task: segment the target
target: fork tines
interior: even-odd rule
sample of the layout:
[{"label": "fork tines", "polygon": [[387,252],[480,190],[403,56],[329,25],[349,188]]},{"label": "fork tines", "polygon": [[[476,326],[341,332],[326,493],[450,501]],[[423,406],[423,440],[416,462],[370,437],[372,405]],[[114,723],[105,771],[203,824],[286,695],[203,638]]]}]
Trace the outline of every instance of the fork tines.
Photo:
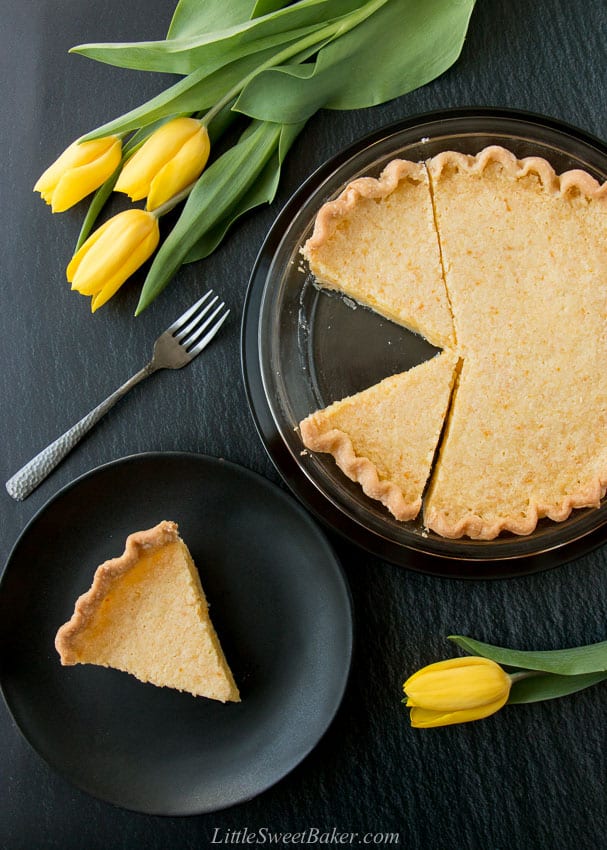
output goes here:
[{"label": "fork tines", "polygon": [[[229,309],[225,309],[225,302],[220,302],[216,307],[219,297],[210,290],[186,311],[167,329],[191,356],[194,356],[202,351],[219,330],[229,314]],[[202,334],[207,331],[203,337]]]}]

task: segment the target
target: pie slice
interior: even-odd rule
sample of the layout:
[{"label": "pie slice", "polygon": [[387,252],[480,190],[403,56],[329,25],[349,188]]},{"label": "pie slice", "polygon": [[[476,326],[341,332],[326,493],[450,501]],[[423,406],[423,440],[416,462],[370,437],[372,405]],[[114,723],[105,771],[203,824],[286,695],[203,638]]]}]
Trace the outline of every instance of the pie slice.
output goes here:
[{"label": "pie slice", "polygon": [[160,687],[168,687],[221,701],[240,701],[239,692],[225,658],[209,616],[208,606],[196,567],[175,523],[163,521],[153,528],[128,535],[123,555],[102,563],[96,570],[91,588],[77,600],[72,618],[57,631],[55,644],[63,665],[87,663],[119,669]]},{"label": "pie slice", "polygon": [[[440,452],[425,499],[424,524],[444,537],[456,538],[465,535],[477,539],[493,539],[504,531],[528,535],[542,516],[557,521],[565,520],[574,508],[598,506],[605,491],[607,463],[607,444],[595,433],[598,421],[602,432],[607,426],[607,388],[595,383],[582,389],[570,383],[574,401],[564,398],[558,372],[544,373],[531,403],[529,375],[523,369],[492,371],[487,364],[464,360]],[[588,397],[590,406],[594,408],[593,392],[602,400],[602,418],[588,419],[581,409],[576,413],[578,424],[568,415],[579,402],[579,392]]]},{"label": "pie slice", "polygon": [[301,436],[306,447],[314,451],[332,454],[339,468],[352,480],[358,482],[369,497],[381,501],[398,520],[410,520],[418,515],[422,502],[422,494],[428,477],[448,406],[458,361],[457,354],[444,352],[408,371],[388,378],[371,387],[312,414],[300,423]]},{"label": "pie slice", "polygon": [[384,170],[378,179],[363,177],[349,184],[337,199],[324,205],[317,216],[313,233],[302,250],[318,283],[328,289],[336,289],[382,315],[422,335],[438,347],[452,347],[454,343],[453,324],[443,278],[427,172],[423,164],[394,159]]}]

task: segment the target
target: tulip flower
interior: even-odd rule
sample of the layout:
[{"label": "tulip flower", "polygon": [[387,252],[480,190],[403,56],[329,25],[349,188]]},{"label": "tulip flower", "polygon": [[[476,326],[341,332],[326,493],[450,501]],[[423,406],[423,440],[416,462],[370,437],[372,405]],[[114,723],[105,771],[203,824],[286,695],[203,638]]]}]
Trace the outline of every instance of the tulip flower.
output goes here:
[{"label": "tulip flower", "polygon": [[115,185],[115,190],[126,193],[134,202],[147,197],[147,209],[151,211],[160,207],[195,181],[201,174],[207,162],[210,151],[210,142],[207,128],[197,119],[184,117],[171,120],[154,132],[125,164]]},{"label": "tulip flower", "polygon": [[513,680],[498,664],[488,658],[469,656],[434,663],[413,674],[402,686],[407,697],[406,705],[411,708],[411,725],[416,728],[427,728],[462,723],[483,718],[495,713],[507,702]]},{"label": "tulip flower", "polygon": [[90,141],[73,142],[61,155],[41,176],[34,187],[34,191],[38,191],[47,204],[51,205],[52,213],[65,211],[101,186],[115,171],[121,160],[121,139],[116,135]]},{"label": "tulip flower", "polygon": [[159,242],[159,225],[155,215],[140,209],[130,209],[120,213],[107,221],[89,237],[75,254],[67,267],[67,278],[73,289],[84,295],[92,296],[91,308],[93,313],[106,302],[120,287],[152,254]]}]

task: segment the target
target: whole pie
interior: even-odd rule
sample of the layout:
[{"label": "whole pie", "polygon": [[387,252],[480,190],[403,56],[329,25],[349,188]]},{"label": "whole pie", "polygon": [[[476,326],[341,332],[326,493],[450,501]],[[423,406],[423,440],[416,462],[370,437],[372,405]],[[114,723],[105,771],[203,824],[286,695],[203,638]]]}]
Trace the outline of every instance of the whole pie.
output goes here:
[{"label": "whole pie", "polygon": [[210,619],[207,602],[196,567],[175,523],[164,520],[155,527],[128,535],[123,555],[102,563],[96,570],[91,588],[76,601],[74,614],[57,632],[55,644],[63,665],[92,664],[119,669],[154,685],[173,688],[220,701],[240,701],[239,693]]},{"label": "whole pie", "polygon": [[[356,470],[373,468],[380,487],[363,487],[369,496],[380,499],[398,519],[409,519],[423,505],[424,525],[443,536],[493,539],[503,531],[529,534],[542,516],[562,522],[574,508],[598,506],[607,486],[607,188],[579,169],[558,176],[547,161],[533,156],[520,160],[504,148],[492,146],[473,156],[447,151],[423,163],[391,162],[379,178],[359,178],[318,212],[313,234],[302,250],[319,283],[341,291],[438,344],[457,367],[454,387],[445,406],[437,436],[436,414],[441,399],[432,406],[433,379],[428,371],[428,385],[398,376],[403,397],[374,443],[372,454],[359,432],[350,440],[355,460],[339,464],[348,477],[361,481]],[[309,449],[339,454],[341,441],[319,443],[308,424],[334,416],[335,404],[301,422],[302,441]],[[413,411],[421,451],[394,451],[409,428]],[[385,381],[351,398],[349,405],[373,396],[378,405],[391,384]],[[415,499],[403,484],[429,481]],[[434,462],[427,466],[426,445],[440,442]],[[393,510],[402,497],[411,510]],[[390,501],[380,493],[397,488]],[[342,421],[344,435],[349,436],[350,423]]]}]

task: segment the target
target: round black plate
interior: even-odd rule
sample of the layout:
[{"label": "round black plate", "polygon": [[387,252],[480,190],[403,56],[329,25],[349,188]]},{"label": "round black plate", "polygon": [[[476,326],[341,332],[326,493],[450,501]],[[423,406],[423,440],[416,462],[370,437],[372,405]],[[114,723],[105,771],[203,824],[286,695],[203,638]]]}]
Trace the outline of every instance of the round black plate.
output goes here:
[{"label": "round black plate", "polygon": [[507,533],[492,541],[448,540],[424,528],[421,519],[400,524],[378,503],[366,498],[359,486],[343,477],[330,456],[304,452],[297,430],[298,422],[316,409],[430,358],[435,351],[426,341],[363,308],[352,309],[352,302],[316,288],[300,257],[300,249],[311,232],[318,208],[361,174],[377,175],[393,157],[421,160],[448,148],[474,154],[489,144],[502,144],[520,157],[531,155],[544,156],[558,172],[581,167],[602,181],[607,179],[607,147],[600,140],[555,120],[519,111],[473,108],[417,115],[382,129],[354,144],[323,165],[295,194],[275,222],[261,250],[250,281],[242,327],[242,355],[244,379],[256,426],[274,464],[292,490],[319,519],[348,538],[386,560],[423,572],[455,578],[505,578],[556,566],[590,551],[607,540],[607,500],[597,509],[577,510],[562,524],[542,519],[533,533],[522,538]]},{"label": "round black plate", "polygon": [[[305,757],[327,729],[341,701],[349,670],[352,645],[352,618],[349,591],[339,564],[318,526],[291,497],[260,476],[228,462],[198,455],[168,453],[135,455],[101,467],[74,482],[49,501],[26,528],[12,551],[0,586],[1,686],[8,707],[25,737],[48,763],[79,787],[100,798],[132,810],[167,815],[203,814],[250,799],[281,779]],[[241,693],[241,704],[224,704],[139,682],[125,673],[92,666],[61,667],[54,645],[56,629],[71,616],[76,598],[89,587],[97,564],[122,552],[128,532],[151,527],[164,518],[176,521],[199,569],[215,625]]]}]

